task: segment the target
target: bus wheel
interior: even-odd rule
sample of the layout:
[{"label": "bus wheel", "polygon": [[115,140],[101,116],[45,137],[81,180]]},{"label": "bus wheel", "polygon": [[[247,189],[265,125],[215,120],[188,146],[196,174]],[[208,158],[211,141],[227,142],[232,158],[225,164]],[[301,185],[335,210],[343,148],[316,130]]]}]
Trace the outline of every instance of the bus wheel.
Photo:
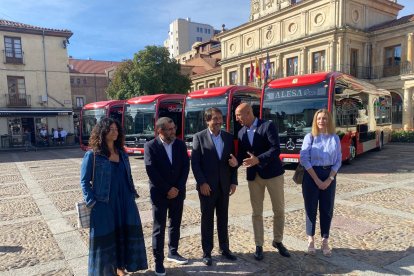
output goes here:
[{"label": "bus wheel", "polygon": [[345,160],[346,165],[347,164],[351,164],[354,159],[355,159],[356,155],[356,148],[353,140],[351,140],[351,142],[349,146],[349,156],[347,160]]},{"label": "bus wheel", "polygon": [[376,149],[377,151],[381,151],[383,149],[384,145],[384,137],[382,132],[380,135],[379,144],[377,148]]}]

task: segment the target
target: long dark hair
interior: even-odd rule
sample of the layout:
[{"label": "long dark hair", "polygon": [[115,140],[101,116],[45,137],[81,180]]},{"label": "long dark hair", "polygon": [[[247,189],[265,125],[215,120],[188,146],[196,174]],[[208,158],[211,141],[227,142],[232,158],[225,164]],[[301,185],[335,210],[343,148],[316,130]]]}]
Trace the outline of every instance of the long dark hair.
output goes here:
[{"label": "long dark hair", "polygon": [[108,147],[106,143],[106,136],[110,131],[110,126],[115,123],[118,130],[118,135],[117,139],[114,143],[115,148],[119,151],[123,151],[125,140],[125,135],[123,129],[121,125],[117,120],[110,118],[103,118],[93,129],[89,141],[89,145],[95,153],[103,155],[109,157],[110,153]]}]

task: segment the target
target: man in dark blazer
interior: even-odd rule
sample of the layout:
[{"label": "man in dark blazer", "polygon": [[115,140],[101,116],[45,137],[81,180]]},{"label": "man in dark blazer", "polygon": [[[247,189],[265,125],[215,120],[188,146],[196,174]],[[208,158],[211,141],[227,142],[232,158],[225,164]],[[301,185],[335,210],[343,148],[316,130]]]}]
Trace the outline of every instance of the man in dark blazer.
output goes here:
[{"label": "man in dark blazer", "polygon": [[256,251],[254,255],[257,260],[263,260],[263,254],[264,233],[263,224],[263,204],[265,189],[268,190],[272,202],[273,218],[273,241],[272,245],[277,248],[280,254],[285,257],[290,257],[289,252],[282,243],[285,217],[284,214],[284,170],[280,158],[280,147],[278,131],[274,123],[270,121],[266,121],[256,118],[253,113],[252,107],[246,103],[242,103],[235,109],[236,120],[243,126],[238,133],[238,145],[239,145],[237,158],[239,164],[243,164],[247,169],[246,171],[252,208],[253,212],[252,217],[256,247]]},{"label": "man in dark blazer", "polygon": [[201,212],[201,227],[203,258],[203,262],[206,266],[212,264],[211,252],[213,248],[214,216],[214,212],[216,209],[218,238],[221,254],[229,260],[237,260],[236,256],[232,254],[229,248],[228,227],[228,218],[229,196],[235,192],[237,183],[237,160],[234,155],[234,145],[232,135],[222,130],[223,119],[222,112],[217,108],[210,108],[205,111],[204,118],[208,127],[204,130],[197,133],[193,136],[193,147],[191,161],[193,173],[197,183],[197,189],[199,193]]},{"label": "man in dark blazer", "polygon": [[155,275],[165,275],[165,269],[163,264],[164,256],[164,244],[167,213],[170,221],[169,228],[169,251],[167,260],[182,264],[188,263],[188,260],[181,256],[178,252],[178,248],[180,236],[180,228],[183,210],[183,206],[186,193],[186,186],[189,170],[189,159],[185,143],[175,137],[176,127],[172,119],[165,117],[157,119],[156,126],[158,137],[146,143],[144,147],[144,159],[147,173],[149,178],[150,190],[150,195],[152,203],[153,223],[152,245],[155,264]]}]

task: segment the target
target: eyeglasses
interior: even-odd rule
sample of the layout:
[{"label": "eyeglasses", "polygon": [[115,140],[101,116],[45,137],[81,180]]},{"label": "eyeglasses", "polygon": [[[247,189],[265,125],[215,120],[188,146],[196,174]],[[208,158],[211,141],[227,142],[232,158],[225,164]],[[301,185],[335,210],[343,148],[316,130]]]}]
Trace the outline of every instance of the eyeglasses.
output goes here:
[{"label": "eyeglasses", "polygon": [[169,128],[162,128],[162,130],[167,131],[171,131],[176,130],[176,126]]}]

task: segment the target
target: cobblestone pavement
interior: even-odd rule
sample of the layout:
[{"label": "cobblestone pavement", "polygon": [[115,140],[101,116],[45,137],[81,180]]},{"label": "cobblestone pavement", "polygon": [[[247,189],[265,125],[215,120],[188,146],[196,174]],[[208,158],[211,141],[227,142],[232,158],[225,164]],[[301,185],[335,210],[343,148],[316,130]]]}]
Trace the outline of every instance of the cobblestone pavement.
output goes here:
[{"label": "cobblestone pavement", "polygon": [[[329,258],[323,256],[319,249],[315,257],[304,254],[307,244],[305,235],[303,202],[300,187],[291,181],[293,170],[287,170],[285,180],[286,221],[284,242],[292,254],[292,258],[283,258],[272,247],[272,216],[269,196],[265,200],[265,258],[262,262],[255,261],[252,255],[255,247],[253,238],[248,190],[243,169],[239,173],[239,186],[235,195],[231,197],[229,230],[231,250],[239,257],[237,261],[229,262],[222,258],[216,247],[213,253],[214,266],[206,267],[201,263],[200,218],[199,203],[191,171],[188,183],[188,191],[183,218],[182,235],[179,252],[190,259],[189,265],[181,266],[165,262],[168,275],[214,274],[261,275],[410,275],[414,273],[414,145],[389,144],[380,152],[369,152],[356,159],[352,165],[344,165],[338,176],[337,196],[331,235],[331,243],[333,247],[333,256]],[[81,199],[79,184],[79,170],[83,152],[78,149],[63,149],[32,152],[12,152],[0,153],[0,275],[86,275],[87,261],[88,231],[76,229],[75,202]],[[135,183],[141,196],[137,201],[142,219],[150,268],[144,274],[153,275],[153,259],[151,255],[151,208],[147,180],[142,158],[130,157]],[[318,238],[317,245],[321,242]]]}]

